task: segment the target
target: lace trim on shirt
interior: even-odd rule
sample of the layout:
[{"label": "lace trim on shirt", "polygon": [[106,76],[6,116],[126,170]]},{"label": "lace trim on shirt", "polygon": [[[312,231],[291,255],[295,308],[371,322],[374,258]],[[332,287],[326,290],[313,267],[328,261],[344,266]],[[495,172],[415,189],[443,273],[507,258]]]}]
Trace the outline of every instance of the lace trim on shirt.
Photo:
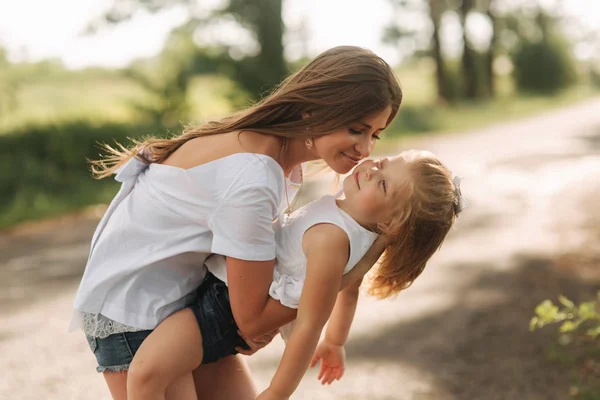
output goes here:
[{"label": "lace trim on shirt", "polygon": [[142,331],[146,329],[132,327],[110,319],[100,314],[96,314],[81,312],[81,314],[83,325],[83,330],[85,334],[93,337],[103,339],[113,334]]}]

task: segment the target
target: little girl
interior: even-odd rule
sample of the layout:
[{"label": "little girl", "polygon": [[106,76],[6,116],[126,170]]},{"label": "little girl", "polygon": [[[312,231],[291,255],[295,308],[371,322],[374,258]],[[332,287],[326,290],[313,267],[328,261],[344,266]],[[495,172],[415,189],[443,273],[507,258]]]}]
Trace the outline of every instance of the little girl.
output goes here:
[{"label": "little girl", "polygon": [[[311,362],[323,361],[320,376],[325,384],[340,378],[343,370],[343,345],[347,338],[356,305],[359,282],[339,292],[343,275],[350,271],[367,251],[380,233],[386,235],[388,244],[381,264],[375,272],[370,292],[381,297],[387,297],[406,288],[420,275],[429,259],[442,243],[460,210],[461,198],[460,190],[453,180],[451,172],[431,153],[412,150],[391,158],[362,162],[343,182],[345,198],[341,199],[326,195],[276,222],[277,257],[269,301],[298,310],[296,320],[281,330],[286,342],[286,348],[277,371],[270,385],[257,399],[288,399],[295,390]],[[229,302],[226,270],[222,264],[207,262],[209,274],[197,292],[197,300],[204,312],[197,316],[187,308],[165,319],[141,345],[130,367],[128,381],[128,399],[163,399],[168,385],[179,377],[189,373],[201,363],[208,363],[237,352],[245,344],[239,336]],[[330,321],[324,342],[316,349],[323,326]],[[170,369],[161,368],[166,364],[171,365]]]}]

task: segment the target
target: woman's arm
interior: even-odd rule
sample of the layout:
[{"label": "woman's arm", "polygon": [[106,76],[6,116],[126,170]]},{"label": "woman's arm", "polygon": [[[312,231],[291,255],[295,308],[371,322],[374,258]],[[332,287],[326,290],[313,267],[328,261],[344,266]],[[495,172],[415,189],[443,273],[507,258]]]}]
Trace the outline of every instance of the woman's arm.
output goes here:
[{"label": "woman's arm", "polygon": [[227,257],[227,276],[231,306],[234,318],[242,335],[249,338],[254,338],[268,333],[293,320],[296,316],[296,310],[286,307],[269,297],[269,288],[273,279],[274,261],[248,261]]},{"label": "woman's arm", "polygon": [[308,367],[324,326],[330,316],[333,309],[341,282],[343,271],[349,256],[349,240],[345,232],[336,226],[328,224],[320,224],[308,230],[304,236],[303,245],[307,259],[307,273],[298,311],[297,320],[276,373],[269,387],[261,396],[265,398],[287,399],[297,387]]}]

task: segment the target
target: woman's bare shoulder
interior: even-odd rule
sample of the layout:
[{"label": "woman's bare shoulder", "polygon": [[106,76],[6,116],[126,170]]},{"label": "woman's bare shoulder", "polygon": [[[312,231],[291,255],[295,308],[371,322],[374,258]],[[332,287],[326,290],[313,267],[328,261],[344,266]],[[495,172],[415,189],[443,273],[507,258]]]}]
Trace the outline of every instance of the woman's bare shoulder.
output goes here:
[{"label": "woman's bare shoulder", "polygon": [[278,144],[280,139],[276,137],[245,131],[241,132],[236,131],[228,133],[204,136],[192,139],[185,143],[163,162],[163,164],[181,168],[188,169],[239,153],[248,153],[263,154],[276,159],[279,151]]}]

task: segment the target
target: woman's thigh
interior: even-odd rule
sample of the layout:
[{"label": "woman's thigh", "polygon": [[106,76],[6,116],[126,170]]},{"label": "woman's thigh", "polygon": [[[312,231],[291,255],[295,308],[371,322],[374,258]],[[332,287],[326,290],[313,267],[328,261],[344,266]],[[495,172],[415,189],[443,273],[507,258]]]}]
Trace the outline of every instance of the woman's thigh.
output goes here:
[{"label": "woman's thigh", "polygon": [[113,400],[127,400],[127,371],[114,372],[106,371],[102,373],[110,392]]},{"label": "woman's thigh", "polygon": [[249,370],[241,355],[225,357],[213,363],[200,365],[193,373],[198,400],[254,400],[257,395],[257,390],[251,377]]}]

